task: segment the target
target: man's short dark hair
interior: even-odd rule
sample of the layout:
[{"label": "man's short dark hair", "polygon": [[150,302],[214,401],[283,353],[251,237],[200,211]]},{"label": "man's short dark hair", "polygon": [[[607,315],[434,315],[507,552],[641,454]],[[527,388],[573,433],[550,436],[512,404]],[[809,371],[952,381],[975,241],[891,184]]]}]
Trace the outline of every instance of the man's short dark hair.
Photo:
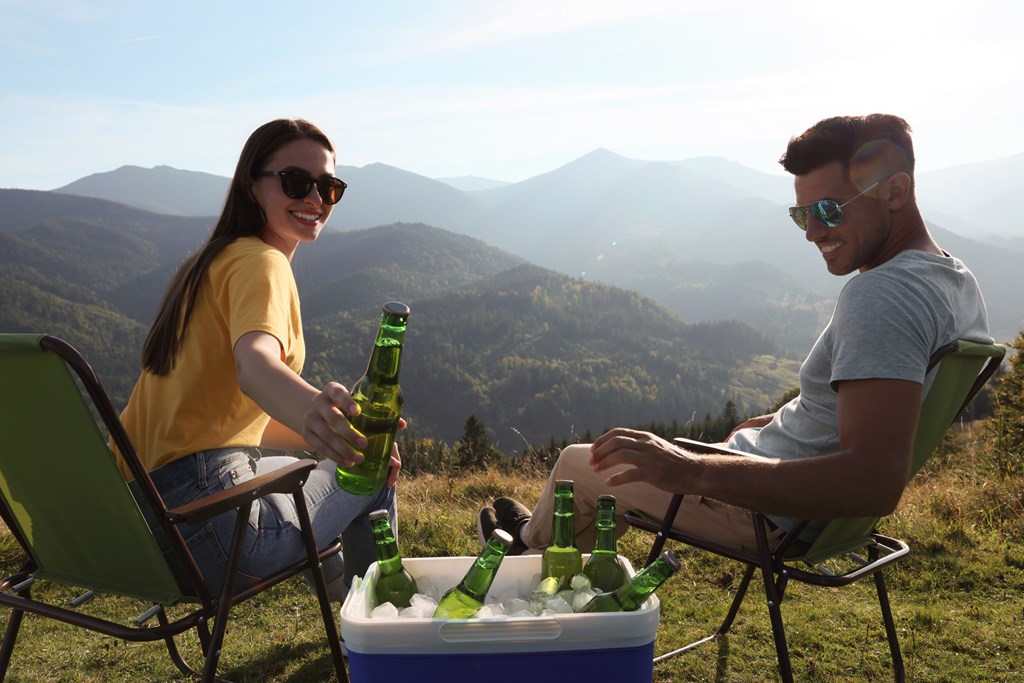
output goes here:
[{"label": "man's short dark hair", "polygon": [[897,172],[906,172],[913,178],[915,160],[909,123],[895,115],[877,113],[863,116],[837,116],[820,121],[798,136],[791,138],[785,152],[778,162],[792,175],[804,175],[824,165],[838,161],[849,178],[861,184],[869,176],[871,181],[884,179]]}]

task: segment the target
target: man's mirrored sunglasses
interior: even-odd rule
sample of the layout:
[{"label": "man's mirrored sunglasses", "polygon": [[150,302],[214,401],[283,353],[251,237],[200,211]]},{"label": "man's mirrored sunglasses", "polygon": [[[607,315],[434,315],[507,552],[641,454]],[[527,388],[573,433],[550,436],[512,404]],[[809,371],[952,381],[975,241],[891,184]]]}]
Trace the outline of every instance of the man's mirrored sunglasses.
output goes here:
[{"label": "man's mirrored sunglasses", "polygon": [[789,215],[800,229],[806,231],[808,219],[808,212],[817,221],[829,228],[835,228],[841,225],[843,218],[843,213],[842,209],[853,201],[876,187],[880,183],[876,182],[869,187],[865,189],[849,200],[841,204],[829,199],[819,200],[808,205],[789,207]]}]

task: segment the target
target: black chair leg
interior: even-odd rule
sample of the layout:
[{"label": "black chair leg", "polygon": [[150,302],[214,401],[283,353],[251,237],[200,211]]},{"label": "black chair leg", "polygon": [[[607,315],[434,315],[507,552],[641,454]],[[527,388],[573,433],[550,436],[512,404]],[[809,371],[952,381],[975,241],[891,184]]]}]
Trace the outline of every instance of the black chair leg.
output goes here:
[{"label": "black chair leg", "polygon": [[[197,679],[201,677],[201,674],[190,666],[182,657],[173,636],[169,634],[164,639],[165,645],[172,661],[179,670],[184,674]],[[170,624],[165,610],[161,607],[157,614],[158,623],[163,627],[167,627]],[[206,650],[207,642],[200,638],[200,642],[204,652]]]},{"label": "black chair leg", "polygon": [[5,678],[20,626],[24,616],[24,611],[13,609],[9,619],[0,651],[0,683]]},{"label": "black chair leg", "polygon": [[203,683],[209,683],[216,680],[216,673],[226,628],[226,624],[233,596],[234,583],[238,568],[251,506],[251,500],[238,508],[235,527],[233,532],[231,549],[229,555],[220,598],[211,639],[205,653],[206,659],[203,674]]},{"label": "black chair leg", "polygon": [[297,511],[310,565],[314,568],[312,572],[314,583],[333,663],[339,683],[348,683],[348,678],[340,645],[340,638],[328,597],[326,583],[314,538],[307,508],[302,491],[294,495]]},{"label": "black chair leg", "polygon": [[645,567],[654,562],[660,555],[669,533],[672,524],[675,520],[682,501],[682,494],[675,494],[671,500],[670,504],[663,518],[661,529],[657,533],[646,562]]},{"label": "black chair leg", "polygon": [[734,621],[754,573],[757,568],[755,565],[749,564],[746,569],[728,613],[716,632],[717,636],[727,633]]},{"label": "black chair leg", "polygon": [[716,631],[710,635],[659,656],[654,659],[655,663],[666,660],[726,634],[734,621],[743,600],[756,567],[755,565],[748,565],[725,619]]},{"label": "black chair leg", "polygon": [[782,590],[784,590],[788,577],[783,569],[777,583],[776,581],[772,554],[767,541],[767,535],[763,524],[755,523],[754,528],[761,560],[761,570],[777,656],[780,676],[784,683],[792,683],[793,675],[789,657],[784,625],[781,613]]},{"label": "black chair leg", "polygon": [[792,683],[793,675],[788,652],[788,646],[785,633],[785,628],[782,620],[780,600],[771,573],[767,573],[764,577],[764,581],[767,598],[767,603],[777,655],[780,675],[784,683]]},{"label": "black chair leg", "polygon": [[905,679],[905,671],[896,629],[882,573],[878,571],[873,576],[880,604],[892,661],[895,683],[902,683]]}]

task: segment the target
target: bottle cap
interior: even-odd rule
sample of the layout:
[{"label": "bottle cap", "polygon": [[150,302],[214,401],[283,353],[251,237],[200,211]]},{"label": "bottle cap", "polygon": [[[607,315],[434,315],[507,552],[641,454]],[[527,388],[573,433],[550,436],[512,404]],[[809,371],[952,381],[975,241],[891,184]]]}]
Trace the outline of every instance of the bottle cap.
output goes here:
[{"label": "bottle cap", "polygon": [[504,545],[509,546],[512,544],[513,540],[509,533],[502,529],[495,529],[492,533],[491,538],[496,539]]},{"label": "bottle cap", "polygon": [[408,317],[412,311],[406,304],[396,301],[389,301],[384,304],[383,311],[385,314],[394,315],[402,317]]},{"label": "bottle cap", "polygon": [[388,517],[388,512],[384,509],[380,509],[369,513],[368,517],[370,520],[374,520]]},{"label": "bottle cap", "polygon": [[572,490],[574,487],[574,480],[556,480],[556,489],[567,489]]},{"label": "bottle cap", "polygon": [[662,556],[674,570],[678,570],[680,567],[680,562],[677,556],[671,551],[666,551]]},{"label": "bottle cap", "polygon": [[607,501],[616,502],[615,496],[610,494],[603,494],[598,497],[598,501]]}]

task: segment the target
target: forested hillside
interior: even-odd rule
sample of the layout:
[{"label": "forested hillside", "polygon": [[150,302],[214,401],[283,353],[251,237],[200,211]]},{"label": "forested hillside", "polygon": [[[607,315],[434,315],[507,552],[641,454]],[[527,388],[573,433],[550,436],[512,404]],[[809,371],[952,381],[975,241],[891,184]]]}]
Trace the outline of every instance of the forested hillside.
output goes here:
[{"label": "forested hillside", "polygon": [[[351,385],[364,371],[383,302],[397,298],[413,307],[401,380],[406,397],[406,413],[418,436],[455,442],[471,414],[492,430],[498,444],[511,448],[521,437],[535,443],[566,439],[617,424],[702,420],[708,413],[718,415],[731,400],[741,412],[763,410],[795,382],[796,360],[786,358],[774,341],[746,324],[734,322],[690,324],[653,299],[633,292],[566,276],[530,264],[474,239],[422,224],[395,224],[357,231],[324,233],[315,245],[301,247],[293,265],[302,297],[307,343],[306,377],[317,384],[332,379]],[[82,349],[119,405],[126,400],[138,371],[138,352],[162,293],[175,267],[206,238],[210,219],[161,216],[100,200],[0,189],[0,215],[8,205],[32,206],[34,211],[12,211],[0,227],[0,330],[55,333]]]}]

